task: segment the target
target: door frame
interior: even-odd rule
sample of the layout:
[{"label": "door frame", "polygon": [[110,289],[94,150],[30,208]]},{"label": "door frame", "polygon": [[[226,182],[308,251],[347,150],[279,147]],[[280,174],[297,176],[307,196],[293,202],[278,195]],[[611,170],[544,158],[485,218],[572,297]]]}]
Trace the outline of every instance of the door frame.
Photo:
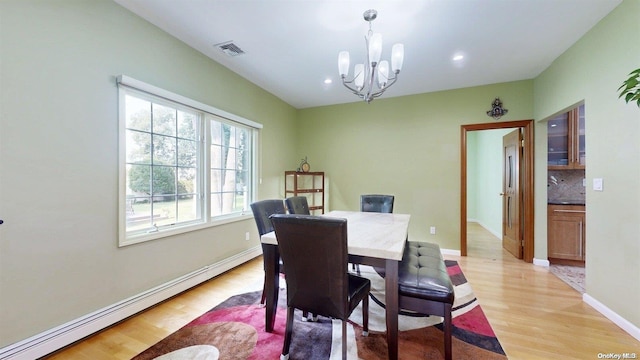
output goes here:
[{"label": "door frame", "polygon": [[460,151],[461,159],[461,169],[460,224],[460,248],[461,256],[467,256],[467,132],[485,130],[515,128],[519,128],[523,130],[523,161],[521,169],[522,183],[523,238],[524,242],[523,249],[523,261],[532,263],[534,256],[534,124],[533,120],[519,120],[515,121],[511,121],[488,123],[461,125],[461,147]]}]

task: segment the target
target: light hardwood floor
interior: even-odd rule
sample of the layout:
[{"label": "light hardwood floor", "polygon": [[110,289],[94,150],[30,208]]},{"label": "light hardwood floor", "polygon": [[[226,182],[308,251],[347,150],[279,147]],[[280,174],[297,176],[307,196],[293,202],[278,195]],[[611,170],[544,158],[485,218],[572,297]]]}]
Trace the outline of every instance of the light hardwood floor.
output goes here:
[{"label": "light hardwood floor", "polygon": [[[640,343],[591,307],[582,301],[581,294],[549,272],[546,268],[519,261],[501,248],[500,240],[475,223],[469,223],[468,257],[445,256],[458,261],[509,359],[599,359],[599,354],[611,354],[634,353],[640,359]],[[47,357],[51,360],[66,359],[91,360],[129,359],[178,329],[188,322],[249,285],[259,290],[263,278],[262,261],[260,257],[249,262],[99,333]]]}]

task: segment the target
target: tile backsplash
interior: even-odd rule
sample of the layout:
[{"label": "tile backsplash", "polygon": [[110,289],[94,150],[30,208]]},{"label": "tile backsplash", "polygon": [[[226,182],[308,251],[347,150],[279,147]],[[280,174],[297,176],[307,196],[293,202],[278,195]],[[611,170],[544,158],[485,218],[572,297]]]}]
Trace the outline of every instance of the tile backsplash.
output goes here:
[{"label": "tile backsplash", "polygon": [[583,186],[583,180],[585,177],[585,170],[548,170],[548,189],[547,187],[548,203],[560,202],[585,203],[585,186]]}]

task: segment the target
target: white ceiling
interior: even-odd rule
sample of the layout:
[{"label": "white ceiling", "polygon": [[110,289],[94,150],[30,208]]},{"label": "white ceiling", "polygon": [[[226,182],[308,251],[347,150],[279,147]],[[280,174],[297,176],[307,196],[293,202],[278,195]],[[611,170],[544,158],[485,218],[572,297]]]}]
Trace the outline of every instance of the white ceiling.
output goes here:
[{"label": "white ceiling", "polygon": [[[392,43],[405,43],[405,61],[397,83],[386,91],[384,98],[534,78],[623,0],[289,0],[114,0],[118,3],[221,64],[295,107],[300,108],[361,101],[341,85],[337,65],[338,51],[347,50],[351,53],[351,63],[362,62],[365,56],[365,35],[369,27],[361,14],[371,8],[379,11],[372,28],[383,35],[383,59],[389,59]],[[213,45],[231,40],[244,51],[244,55],[229,57]],[[465,54],[465,60],[455,64],[451,58],[458,53]],[[323,84],[326,78],[333,79],[333,84]]]}]

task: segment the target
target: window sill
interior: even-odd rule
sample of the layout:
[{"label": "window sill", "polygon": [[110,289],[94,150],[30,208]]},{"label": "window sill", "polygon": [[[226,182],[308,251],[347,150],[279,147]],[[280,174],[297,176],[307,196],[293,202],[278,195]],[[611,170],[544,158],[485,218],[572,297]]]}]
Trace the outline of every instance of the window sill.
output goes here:
[{"label": "window sill", "polygon": [[219,226],[226,224],[253,219],[253,215],[250,213],[244,213],[246,214],[218,218],[209,222],[205,223],[184,226],[151,233],[141,234],[129,237],[119,242],[118,247],[123,247],[136,244],[167,237],[184,234],[191,232]]}]

